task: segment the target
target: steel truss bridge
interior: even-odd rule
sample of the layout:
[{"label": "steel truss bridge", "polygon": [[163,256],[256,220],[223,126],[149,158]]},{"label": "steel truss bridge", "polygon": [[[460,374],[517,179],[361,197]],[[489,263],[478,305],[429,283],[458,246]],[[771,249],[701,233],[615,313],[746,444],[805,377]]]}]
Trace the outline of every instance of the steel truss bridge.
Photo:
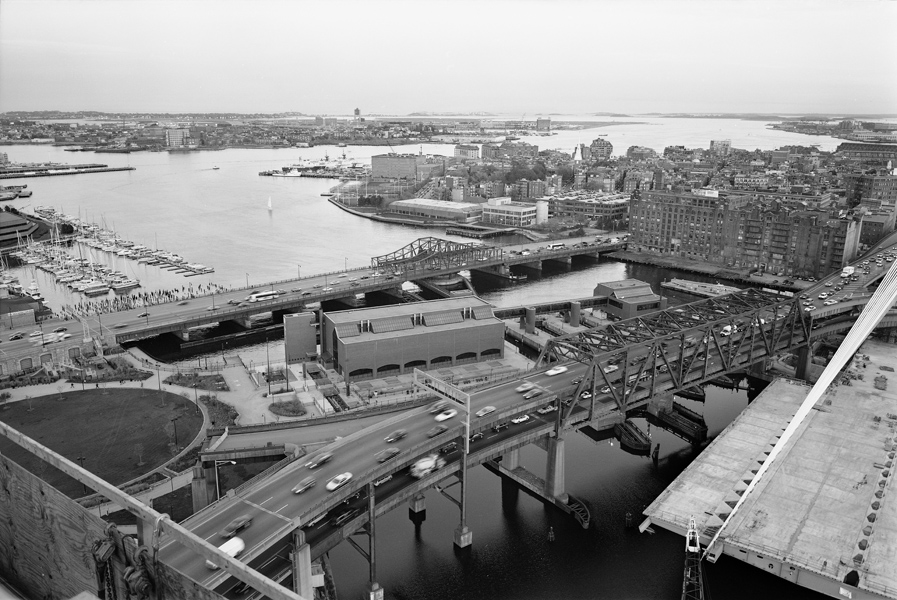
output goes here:
[{"label": "steel truss bridge", "polygon": [[[798,300],[749,289],[732,294],[681,306],[550,340],[539,357],[539,363],[575,361],[588,367],[560,415],[560,426],[565,428],[579,424],[600,424],[602,418],[630,414],[646,405],[651,398],[678,392],[728,373],[745,369],[774,355],[807,345],[811,337],[811,316],[801,308]],[[733,330],[730,335],[723,329],[727,326]]]},{"label": "steel truss bridge", "polygon": [[371,262],[372,268],[386,270],[397,275],[406,271],[439,270],[472,266],[476,262],[483,262],[491,260],[501,260],[503,253],[501,248],[484,246],[470,243],[461,243],[432,237],[418,239],[394,252],[380,256],[372,257]]}]

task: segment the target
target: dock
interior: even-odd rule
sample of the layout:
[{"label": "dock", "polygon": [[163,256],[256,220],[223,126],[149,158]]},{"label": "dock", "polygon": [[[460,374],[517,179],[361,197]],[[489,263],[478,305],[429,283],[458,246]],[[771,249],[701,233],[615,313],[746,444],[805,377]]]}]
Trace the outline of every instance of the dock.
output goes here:
[{"label": "dock", "polygon": [[[867,340],[849,366],[823,396],[720,535],[722,553],[775,575],[832,597],[897,599],[897,489],[893,489],[897,420],[897,356],[892,345]],[[771,383],[644,512],[648,518],[641,529],[653,524],[684,535],[693,516],[696,520],[701,542],[705,547],[722,525],[811,388],[802,382],[782,378]]]},{"label": "dock", "polygon": [[127,171],[136,170],[136,167],[109,167],[106,165],[77,165],[73,166],[61,165],[55,165],[51,166],[29,167],[15,167],[0,169],[0,179],[27,178],[55,176],[106,172]]},{"label": "dock", "polygon": [[660,284],[662,288],[682,293],[705,298],[710,298],[728,294],[740,291],[740,288],[718,284],[711,284],[681,279],[673,279],[668,282],[663,282]]}]

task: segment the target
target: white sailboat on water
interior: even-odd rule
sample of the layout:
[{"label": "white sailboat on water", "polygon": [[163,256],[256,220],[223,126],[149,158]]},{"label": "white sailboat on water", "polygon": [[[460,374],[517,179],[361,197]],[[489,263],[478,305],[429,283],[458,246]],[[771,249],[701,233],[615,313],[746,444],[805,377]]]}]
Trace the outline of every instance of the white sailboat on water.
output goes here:
[{"label": "white sailboat on water", "polygon": [[271,197],[269,195],[267,206],[268,211],[270,212],[273,210]]}]

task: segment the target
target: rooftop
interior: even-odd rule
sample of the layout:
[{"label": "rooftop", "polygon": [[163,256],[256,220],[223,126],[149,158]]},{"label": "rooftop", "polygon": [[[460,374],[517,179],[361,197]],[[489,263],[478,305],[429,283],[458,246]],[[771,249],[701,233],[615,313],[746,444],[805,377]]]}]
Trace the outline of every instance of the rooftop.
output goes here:
[{"label": "rooftop", "polygon": [[[878,597],[897,598],[897,502],[889,488],[897,444],[893,435],[897,424],[897,384],[893,368],[897,366],[893,345],[866,341],[846,371],[863,379],[850,379],[850,388],[833,383],[724,530],[724,553],[752,563],[756,555],[769,557],[809,573],[836,595],[851,571],[860,575],[856,587]],[[644,512],[655,524],[683,533],[690,517],[695,516],[704,545],[724,521],[758,468],[811,388],[801,382],[777,380],[746,408]]]},{"label": "rooftop", "polygon": [[418,314],[427,314],[452,310],[459,310],[469,307],[489,307],[490,311],[493,305],[475,296],[462,296],[414,303],[365,308],[332,312],[326,313],[326,318],[335,324],[394,317],[407,316]]}]

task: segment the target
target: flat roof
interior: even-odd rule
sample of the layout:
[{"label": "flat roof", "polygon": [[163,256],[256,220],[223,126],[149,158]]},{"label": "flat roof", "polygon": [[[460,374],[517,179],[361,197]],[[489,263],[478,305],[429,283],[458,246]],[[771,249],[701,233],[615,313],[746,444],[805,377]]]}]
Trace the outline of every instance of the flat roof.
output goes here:
[{"label": "flat roof", "polygon": [[418,206],[439,208],[460,210],[481,208],[482,204],[447,201],[422,198],[414,198],[412,199],[393,201],[390,206],[400,205],[401,206]]},{"label": "flat roof", "polygon": [[[747,561],[750,552],[779,560],[839,585],[852,570],[859,574],[858,588],[880,597],[897,599],[897,491],[889,485],[893,477],[897,420],[897,356],[892,345],[867,340],[843,374],[864,377],[850,380],[851,385],[833,384],[811,412],[722,533],[725,553]],[[644,512],[654,524],[682,533],[687,527],[689,517],[695,517],[703,544],[707,543],[735,505],[754,474],[811,388],[802,382],[777,379],[734,420]],[[874,381],[881,377],[884,388],[878,390]]]},{"label": "flat roof", "polygon": [[418,314],[426,314],[470,307],[487,306],[491,308],[491,304],[476,296],[462,296],[421,302],[355,309],[325,313],[325,318],[334,323],[349,323],[364,320],[369,320]]}]

